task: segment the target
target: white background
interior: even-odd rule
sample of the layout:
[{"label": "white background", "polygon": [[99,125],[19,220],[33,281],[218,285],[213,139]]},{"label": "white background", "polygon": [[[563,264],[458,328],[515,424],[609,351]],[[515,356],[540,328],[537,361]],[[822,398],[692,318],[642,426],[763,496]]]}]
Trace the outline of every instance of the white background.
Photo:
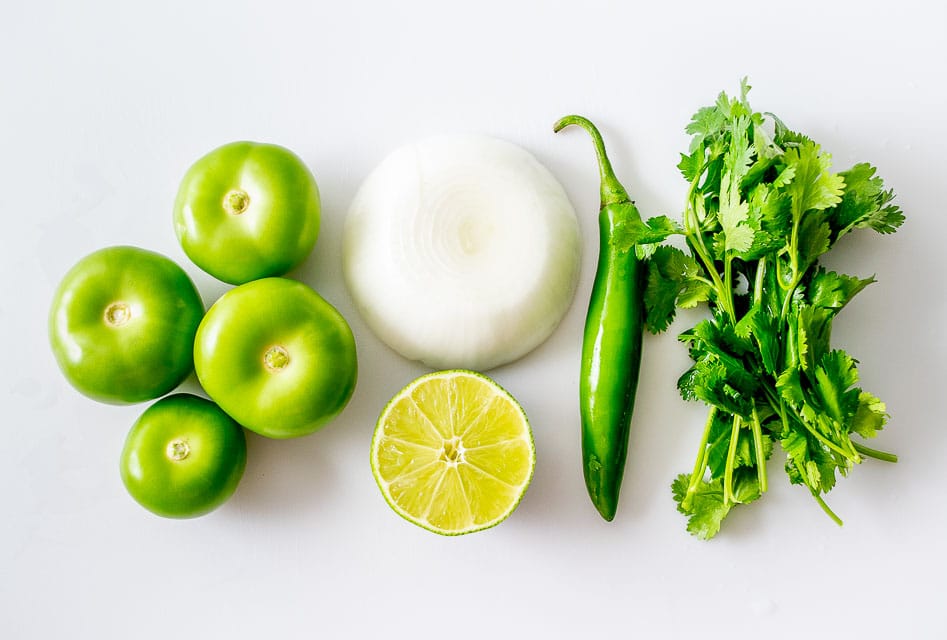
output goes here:
[{"label": "white background", "polygon": [[[0,637],[11,638],[581,637],[947,638],[947,551],[945,384],[944,116],[945,10],[941,2],[666,3],[481,1],[461,4],[405,1],[390,3],[150,3],[4,2],[0,14],[0,314],[3,363],[0,373]],[[862,385],[887,401],[893,419],[875,444],[902,456],[898,465],[867,461],[827,497],[846,525],[835,526],[801,488],[786,483],[779,453],[770,465],[771,491],[760,503],[734,511],[717,539],[705,543],[688,536],[669,494],[671,479],[692,466],[705,408],[679,400],[674,384],[689,360],[675,338],[687,317],[662,336],[647,338],[623,495],[616,521],[603,523],[586,498],[580,467],[577,390],[580,340],[596,255],[597,178],[591,144],[581,131],[552,134],[553,121],[570,111],[587,115],[601,126],[616,169],[646,215],[679,215],[686,187],[675,168],[690,114],[749,75],[752,103],[820,141],[842,169],[862,159],[876,164],[908,216],[904,228],[892,237],[862,231],[843,242],[827,260],[831,267],[878,279],[839,316],[833,339],[861,361]],[[209,305],[227,289],[187,261],[174,238],[170,212],[177,184],[191,162],[218,144],[238,139],[276,142],[297,151],[316,173],[323,195],[323,228],[314,254],[294,275],[312,285],[346,314],[357,337],[361,378],[343,416],[317,434],[292,442],[250,436],[247,472],[233,500],[208,517],[187,521],[162,520],[137,507],[122,487],[117,460],[126,432],[143,408],[99,405],[71,390],[57,369],[46,339],[46,316],[56,282],[77,259],[105,245],[132,244],[163,252],[186,267]],[[400,358],[375,339],[355,311],[341,278],[340,239],[345,211],[361,179],[393,147],[430,134],[462,131],[494,134],[529,148],[562,181],[580,216],[585,251],[576,302],[549,341],[522,360],[491,373],[523,403],[534,428],[538,459],[534,481],[519,509],[496,529],[456,539],[441,538],[409,524],[387,508],[369,472],[368,448],[375,419],[388,397],[425,369]]]}]

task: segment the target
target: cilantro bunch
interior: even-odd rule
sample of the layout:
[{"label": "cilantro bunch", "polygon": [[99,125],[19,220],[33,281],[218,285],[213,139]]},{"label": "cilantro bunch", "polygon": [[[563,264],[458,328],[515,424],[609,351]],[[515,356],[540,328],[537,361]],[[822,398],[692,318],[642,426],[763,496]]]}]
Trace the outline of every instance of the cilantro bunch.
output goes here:
[{"label": "cilantro bunch", "polygon": [[805,486],[828,515],[842,524],[821,497],[866,456],[894,462],[894,455],[867,448],[859,439],[873,438],[889,418],[883,401],[858,387],[857,360],[830,345],[832,320],[857,293],[875,280],[827,271],[817,259],[852,230],[869,228],[886,235],[902,224],[904,216],[872,166],[861,163],[842,173],[831,172],[831,157],[812,140],[787,128],[777,117],[752,111],[747,101],[748,85],[743,81],[739,99],[721,94],[714,105],[699,109],[686,129],[693,136],[689,153],[683,154],[679,168],[690,185],[681,229],[689,252],[665,244],[652,249],[645,300],[649,330],[656,333],[668,328],[677,307],[690,308],[706,301],[711,315],[680,335],[695,363],[677,381],[683,399],[704,401],[710,407],[692,473],[679,475],[671,486],[679,511],[688,516],[688,531],[705,540],[715,535],[732,506],[757,500],[767,489],[766,463],[777,444],[785,453],[785,469],[791,483]]}]

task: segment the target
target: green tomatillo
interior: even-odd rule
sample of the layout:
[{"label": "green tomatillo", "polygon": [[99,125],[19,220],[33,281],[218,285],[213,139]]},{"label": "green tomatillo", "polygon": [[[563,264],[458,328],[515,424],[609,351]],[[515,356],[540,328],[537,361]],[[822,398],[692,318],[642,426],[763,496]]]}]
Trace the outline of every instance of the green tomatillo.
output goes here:
[{"label": "green tomatillo", "polygon": [[213,402],[190,394],[177,394],[162,398],[145,411],[129,432],[121,455],[120,468],[123,482],[130,495],[141,505],[157,515],[172,518],[189,518],[203,515],[217,508],[231,497],[243,475],[247,457],[246,439],[242,428]]},{"label": "green tomatillo", "polygon": [[203,156],[189,169],[181,182],[174,206],[174,227],[183,250],[198,267],[224,282],[240,284],[264,277],[283,275],[304,260],[314,247],[320,226],[320,201],[318,187],[312,174],[300,158],[288,149],[277,145],[249,142],[234,142],[220,147]]},{"label": "green tomatillo", "polygon": [[340,413],[353,393],[357,376],[356,346],[349,324],[335,308],[304,283],[284,278],[266,278],[239,286],[224,294],[210,309],[199,327],[195,342],[194,353],[196,373],[207,394],[244,427],[270,438],[291,438],[311,433]]},{"label": "green tomatillo", "polygon": [[193,341],[204,311],[200,296],[192,281],[179,265],[163,255],[135,247],[117,246],[97,251],[83,258],[66,274],[55,293],[49,316],[49,337],[53,353],[65,377],[79,392],[99,401],[117,404],[143,402],[168,393],[183,381],[193,369]]}]

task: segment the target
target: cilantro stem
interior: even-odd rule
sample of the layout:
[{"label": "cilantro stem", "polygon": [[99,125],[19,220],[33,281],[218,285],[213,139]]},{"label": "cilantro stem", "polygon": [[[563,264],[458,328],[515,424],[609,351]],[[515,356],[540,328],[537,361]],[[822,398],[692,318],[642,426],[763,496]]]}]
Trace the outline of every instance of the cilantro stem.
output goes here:
[{"label": "cilantro stem", "polygon": [[733,492],[733,473],[734,469],[737,445],[739,438],[739,433],[742,423],[742,418],[738,415],[733,415],[731,433],[725,470],[723,491],[724,493],[724,504],[727,505],[738,502],[735,498]]},{"label": "cilantro stem", "polygon": [[802,217],[802,211],[797,212],[795,203],[794,205],[793,218],[793,223],[788,250],[792,275],[789,287],[785,289],[786,293],[782,306],[780,320],[784,321],[788,313],[790,303],[794,292],[801,280],[803,275],[799,270],[798,240],[799,228]]},{"label": "cilantro stem", "polygon": [[758,478],[760,489],[760,493],[765,493],[767,490],[767,484],[766,461],[764,453],[762,435],[762,429],[755,403],[752,412],[752,417],[751,428],[754,439]]},{"label": "cilantro stem", "polygon": [[683,509],[688,510],[691,508],[694,494],[695,494],[699,483],[702,478],[706,462],[706,455],[707,445],[711,428],[716,416],[717,410],[717,406],[712,406],[708,412],[708,416],[702,436],[698,453],[694,468],[690,477],[685,497],[683,499],[681,505]]},{"label": "cilantro stem", "polygon": [[794,272],[793,278],[789,286],[785,291],[785,297],[783,300],[780,317],[780,323],[785,322],[793,296],[801,278]]},{"label": "cilantro stem", "polygon": [[802,216],[800,211],[798,214],[795,210],[795,205],[794,203],[793,220],[793,225],[790,238],[789,251],[790,262],[794,278],[798,273],[798,231]]},{"label": "cilantro stem", "polygon": [[894,463],[898,463],[898,455],[870,448],[857,442],[852,441],[852,445],[857,452],[861,454],[869,457],[887,462]]},{"label": "cilantro stem", "polygon": [[[699,182],[704,173],[705,166],[704,165],[704,158],[701,154],[700,165],[694,172],[694,177],[691,181],[688,190],[686,201],[689,205],[695,201],[694,194],[699,186]],[[686,227],[689,221],[686,210],[683,219],[684,223]],[[698,228],[699,226],[699,220],[698,222]]]},{"label": "cilantro stem", "polygon": [[[718,302],[728,315],[735,325],[736,320],[732,301],[730,297],[731,290],[729,286],[722,281],[713,261],[710,257],[703,240],[703,235],[697,222],[696,228],[686,229],[685,236],[694,252],[703,264],[705,270],[712,280],[712,285],[715,291]],[[696,218],[696,214],[691,206],[685,213],[685,221],[689,218],[688,214]]]},{"label": "cilantro stem", "polygon": [[843,526],[843,521],[839,517],[826,503],[822,498],[817,492],[812,492],[813,497],[818,503],[823,510],[838,526]]},{"label": "cilantro stem", "polygon": [[862,459],[854,445],[854,443],[851,439],[847,434],[844,435],[839,432],[839,437],[840,441],[850,452],[852,454],[850,458],[854,463],[861,463]]},{"label": "cilantro stem", "polygon": [[784,283],[785,278],[782,269],[782,261],[777,258],[776,261],[777,279],[777,283],[783,291],[787,291],[789,286]]},{"label": "cilantro stem", "polygon": [[724,260],[724,282],[726,301],[725,309],[728,313],[732,324],[736,325],[736,321],[734,305],[732,299],[732,293],[733,289],[732,282],[732,255],[728,252]]},{"label": "cilantro stem", "polygon": [[765,279],[766,265],[766,256],[760,258],[755,275],[754,290],[753,300],[755,304],[760,304],[762,301],[763,287]]}]

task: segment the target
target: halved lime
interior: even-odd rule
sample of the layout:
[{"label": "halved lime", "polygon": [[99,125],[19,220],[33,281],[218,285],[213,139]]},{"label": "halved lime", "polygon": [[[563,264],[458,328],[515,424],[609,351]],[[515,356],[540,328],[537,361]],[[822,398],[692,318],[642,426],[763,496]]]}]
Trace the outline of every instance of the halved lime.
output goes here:
[{"label": "halved lime", "polygon": [[535,464],[535,447],[526,414],[514,398],[494,381],[479,373],[462,369],[431,373],[414,380],[391,399],[379,417],[372,441],[371,454],[372,471],[385,499],[398,514],[414,524],[443,535],[460,535],[492,527],[508,517],[519,503],[530,482]]}]

